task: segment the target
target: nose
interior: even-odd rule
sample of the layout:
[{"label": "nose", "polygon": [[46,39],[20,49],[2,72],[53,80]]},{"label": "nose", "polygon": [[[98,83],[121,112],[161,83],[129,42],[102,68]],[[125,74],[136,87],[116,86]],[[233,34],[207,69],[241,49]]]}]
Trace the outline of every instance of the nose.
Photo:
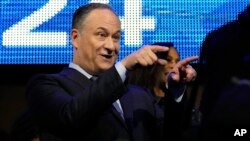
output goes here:
[{"label": "nose", "polygon": [[116,53],[114,52],[115,50],[115,44],[112,38],[107,38],[105,42],[105,46],[104,46],[108,53],[109,54]]},{"label": "nose", "polygon": [[169,64],[169,68],[172,69],[173,69],[177,62],[175,61],[170,61]]},{"label": "nose", "polygon": [[171,69],[173,69],[173,65],[174,66],[171,62],[169,65],[170,70]]}]

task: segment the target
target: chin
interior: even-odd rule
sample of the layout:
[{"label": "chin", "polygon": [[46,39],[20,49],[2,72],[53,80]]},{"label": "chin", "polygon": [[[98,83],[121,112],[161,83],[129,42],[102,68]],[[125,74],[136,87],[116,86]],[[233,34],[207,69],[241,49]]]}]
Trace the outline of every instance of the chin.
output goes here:
[{"label": "chin", "polygon": [[112,64],[108,64],[100,66],[100,70],[105,71],[109,69],[114,65]]}]

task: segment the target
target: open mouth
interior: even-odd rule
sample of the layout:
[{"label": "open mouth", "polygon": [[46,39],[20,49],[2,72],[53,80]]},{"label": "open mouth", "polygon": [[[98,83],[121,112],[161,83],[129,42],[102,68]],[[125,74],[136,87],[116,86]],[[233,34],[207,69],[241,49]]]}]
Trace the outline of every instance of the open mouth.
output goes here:
[{"label": "open mouth", "polygon": [[166,76],[167,76],[169,72],[168,71],[163,74]]},{"label": "open mouth", "polygon": [[112,55],[103,54],[101,55],[107,59],[113,58],[112,57]]}]

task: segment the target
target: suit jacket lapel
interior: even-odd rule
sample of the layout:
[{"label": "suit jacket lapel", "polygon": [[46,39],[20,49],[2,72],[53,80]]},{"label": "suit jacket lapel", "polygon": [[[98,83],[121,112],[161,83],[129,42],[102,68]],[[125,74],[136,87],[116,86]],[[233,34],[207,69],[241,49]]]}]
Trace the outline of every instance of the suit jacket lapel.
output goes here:
[{"label": "suit jacket lapel", "polygon": [[122,118],[120,114],[113,105],[112,107],[112,111],[113,115],[117,118],[117,121],[118,119],[120,123],[127,129],[128,129],[128,127],[125,121],[126,120]]},{"label": "suit jacket lapel", "polygon": [[123,109],[125,122],[127,126],[129,129],[129,131],[132,131],[133,129],[133,106],[134,108],[133,101],[133,94],[130,94],[128,93],[124,95],[120,100],[121,105]]},{"label": "suit jacket lapel", "polygon": [[[75,82],[79,85],[84,88],[85,86],[90,84],[91,82],[91,80],[90,80],[85,76],[79,72],[77,70],[66,67],[66,69],[65,67],[61,73],[63,75],[64,75]],[[120,113],[116,110],[114,106],[112,105],[111,111],[113,114],[117,119],[118,120],[120,121],[122,125],[124,125],[125,128],[128,129],[127,124],[126,126],[125,120],[121,117]]]},{"label": "suit jacket lapel", "polygon": [[65,67],[61,73],[63,75],[72,80],[82,87],[84,88],[85,86],[91,83],[91,80],[90,80],[85,76],[76,70],[71,68],[66,67],[66,69]]}]

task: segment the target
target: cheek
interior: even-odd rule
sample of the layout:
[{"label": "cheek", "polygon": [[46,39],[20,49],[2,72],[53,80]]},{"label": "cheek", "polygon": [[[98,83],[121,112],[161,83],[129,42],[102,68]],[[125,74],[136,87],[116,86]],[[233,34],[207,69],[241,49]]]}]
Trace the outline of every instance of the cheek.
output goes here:
[{"label": "cheek", "polygon": [[93,62],[95,59],[95,55],[93,53],[94,51],[92,47],[90,46],[85,46],[83,45],[80,51],[81,56],[81,60],[83,61],[87,61],[85,62],[89,64],[93,63]]},{"label": "cheek", "polygon": [[81,45],[83,46],[83,50],[82,50],[86,56],[94,58],[92,57],[95,57],[95,55],[98,49],[100,49],[101,44],[99,42],[99,45],[96,41],[90,40],[86,43]]},{"label": "cheek", "polygon": [[173,62],[169,62],[167,66],[167,68],[168,70],[173,68],[174,64]]},{"label": "cheek", "polygon": [[170,70],[170,65],[168,64],[169,65],[165,65],[164,70],[166,72]]}]

